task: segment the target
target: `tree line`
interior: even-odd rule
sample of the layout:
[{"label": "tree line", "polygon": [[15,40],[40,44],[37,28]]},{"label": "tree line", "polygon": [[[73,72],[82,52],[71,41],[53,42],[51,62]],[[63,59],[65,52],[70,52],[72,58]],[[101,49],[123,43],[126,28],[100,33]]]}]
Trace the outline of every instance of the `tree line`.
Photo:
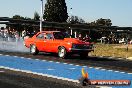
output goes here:
[{"label": "tree line", "polygon": [[[81,17],[75,16],[71,15],[73,16],[68,16],[67,7],[65,1],[66,0],[47,0],[46,5],[45,3],[45,8],[43,16],[44,21],[53,22],[67,23],[76,24],[82,24],[94,26],[111,26],[112,24],[111,20],[110,19],[106,19],[100,18],[92,22],[87,22],[83,19]],[[32,18],[28,17],[24,17],[20,15],[15,15],[12,17],[13,19],[28,20],[38,21],[40,20],[40,16],[38,12],[36,10],[34,13],[34,17]],[[37,27],[33,27],[29,25],[20,25],[16,24],[18,25],[11,25],[10,27],[12,28],[19,29],[19,31],[22,31],[24,29],[28,29],[28,31],[31,31],[32,28],[32,30],[37,29]]]},{"label": "tree line", "polygon": [[[67,7],[65,1],[66,0],[47,0],[46,5],[45,3],[45,8],[43,16],[44,21],[55,22],[62,22],[74,24],[86,24],[94,26],[111,26],[112,24],[111,20],[110,19],[106,19],[100,18],[93,22],[87,22],[83,19],[77,16],[73,16],[72,14],[72,16],[68,16]],[[40,17],[40,16],[36,10],[34,13],[34,18],[19,16],[21,15],[15,15],[11,18],[16,19],[30,20],[34,20],[39,21]]]}]

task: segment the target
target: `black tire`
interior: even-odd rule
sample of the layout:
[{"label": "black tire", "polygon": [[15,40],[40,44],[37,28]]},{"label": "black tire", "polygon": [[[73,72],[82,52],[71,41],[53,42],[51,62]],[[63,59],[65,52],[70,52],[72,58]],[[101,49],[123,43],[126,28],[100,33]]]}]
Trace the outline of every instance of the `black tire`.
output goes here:
[{"label": "black tire", "polygon": [[88,56],[88,52],[82,52],[81,54],[80,52],[80,57],[83,58],[89,57]]},{"label": "black tire", "polygon": [[35,45],[31,45],[30,48],[30,53],[34,55],[37,55],[39,52],[36,46]]},{"label": "black tire", "polygon": [[58,56],[63,59],[67,58],[66,57],[67,52],[66,51],[65,47],[59,47],[58,50]]}]

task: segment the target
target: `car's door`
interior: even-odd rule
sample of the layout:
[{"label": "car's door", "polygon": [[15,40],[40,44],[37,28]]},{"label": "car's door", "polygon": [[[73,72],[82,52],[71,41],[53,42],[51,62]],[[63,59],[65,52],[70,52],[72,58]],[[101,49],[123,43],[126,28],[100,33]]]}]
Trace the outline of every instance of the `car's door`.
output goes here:
[{"label": "car's door", "polygon": [[44,41],[45,40],[44,37],[45,33],[41,33],[37,35],[35,41],[34,41],[38,50],[40,51],[44,51],[44,48],[46,45]]},{"label": "car's door", "polygon": [[58,52],[58,48],[63,41],[64,39],[60,32],[54,32],[53,35],[54,37],[52,46],[53,52]]},{"label": "car's door", "polygon": [[45,37],[44,43],[45,41],[45,44],[44,48],[46,52],[53,52],[53,46],[54,42],[53,41],[53,37],[52,33],[47,33],[43,36],[45,36],[44,39]]},{"label": "car's door", "polygon": [[53,44],[52,46],[53,42],[53,38],[52,33],[43,33],[39,34],[36,38],[37,38],[36,41],[36,45],[40,52],[41,51],[48,52],[52,52],[52,48]]}]

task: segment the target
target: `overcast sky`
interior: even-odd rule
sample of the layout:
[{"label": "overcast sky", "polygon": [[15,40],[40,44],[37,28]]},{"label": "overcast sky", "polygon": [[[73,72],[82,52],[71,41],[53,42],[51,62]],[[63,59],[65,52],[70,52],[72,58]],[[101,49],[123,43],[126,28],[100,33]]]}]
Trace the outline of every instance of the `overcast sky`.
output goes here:
[{"label": "overcast sky", "polygon": [[[132,0],[66,0],[67,7],[69,15],[75,15],[80,17],[86,21],[86,22],[90,22],[99,19],[99,18],[110,19],[112,20],[113,26],[124,26],[128,27],[131,26],[132,28]],[[17,14],[22,16],[27,17],[33,18],[34,14],[35,10],[36,11],[40,14],[41,2],[40,0],[0,0],[0,17],[12,17],[12,16]],[[46,2],[46,1],[47,0],[44,0],[44,6]],[[71,8],[73,9],[70,9]]]}]

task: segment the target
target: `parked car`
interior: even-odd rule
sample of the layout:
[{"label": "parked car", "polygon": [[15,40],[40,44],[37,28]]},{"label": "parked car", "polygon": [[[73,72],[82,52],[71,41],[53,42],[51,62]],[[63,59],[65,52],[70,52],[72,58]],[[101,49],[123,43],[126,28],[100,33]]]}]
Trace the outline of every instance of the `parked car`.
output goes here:
[{"label": "parked car", "polygon": [[74,53],[75,55],[75,53],[80,55],[80,56],[84,57],[88,56],[88,53],[92,51],[93,51],[93,44],[89,43],[91,42],[86,42],[78,39],[76,38],[70,38],[70,37],[67,33],[58,31],[41,31],[43,32],[39,32],[32,37],[33,38],[28,38],[24,40],[24,45],[28,48],[30,48],[30,53],[34,55],[38,54],[40,52],[44,52],[57,53],[60,58],[65,58],[65,57]]}]

